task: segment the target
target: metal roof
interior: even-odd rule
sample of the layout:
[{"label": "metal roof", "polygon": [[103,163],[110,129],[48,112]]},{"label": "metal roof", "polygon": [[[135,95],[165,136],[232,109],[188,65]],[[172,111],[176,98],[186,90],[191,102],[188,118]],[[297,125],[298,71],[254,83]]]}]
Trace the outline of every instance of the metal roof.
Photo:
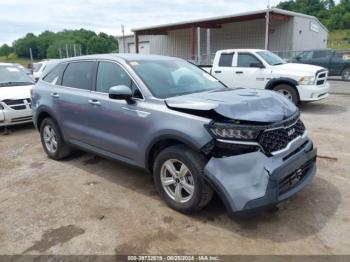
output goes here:
[{"label": "metal roof", "polygon": [[[132,29],[133,32],[141,34],[162,34],[166,33],[166,31],[193,27],[214,28],[220,28],[221,24],[242,21],[252,20],[254,19],[265,18],[265,15],[268,9],[263,9],[265,10],[260,10],[251,12],[239,13],[240,14],[221,16],[215,17],[202,19],[192,20],[181,22],[152,26]],[[316,21],[328,32],[328,30],[316,17],[296,12],[289,11],[276,8],[272,8],[268,10],[273,14],[280,15],[288,17],[298,16],[312,19]]]}]

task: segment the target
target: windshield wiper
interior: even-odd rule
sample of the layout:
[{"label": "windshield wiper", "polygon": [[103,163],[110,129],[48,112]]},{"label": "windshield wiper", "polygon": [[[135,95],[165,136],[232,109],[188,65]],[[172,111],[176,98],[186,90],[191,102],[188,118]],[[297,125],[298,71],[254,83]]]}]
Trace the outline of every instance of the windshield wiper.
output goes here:
[{"label": "windshield wiper", "polygon": [[280,65],[285,63],[281,62],[280,63],[272,64],[275,65]]}]

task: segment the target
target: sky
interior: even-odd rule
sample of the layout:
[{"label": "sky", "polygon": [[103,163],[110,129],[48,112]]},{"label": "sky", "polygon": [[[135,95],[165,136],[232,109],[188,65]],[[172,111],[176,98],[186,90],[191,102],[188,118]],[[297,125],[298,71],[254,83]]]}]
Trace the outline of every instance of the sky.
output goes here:
[{"label": "sky", "polygon": [[[43,31],[48,30],[56,32],[65,29],[78,29],[82,28],[92,30],[98,33],[103,32],[113,35],[121,35],[121,25],[124,25],[126,34],[131,33],[131,29],[135,28],[196,19],[219,16],[265,9],[267,5],[267,0],[0,0],[0,45],[5,43],[10,44],[16,39],[25,35],[26,33],[31,32],[37,35]],[[270,0],[271,7],[277,5],[281,0]]]}]

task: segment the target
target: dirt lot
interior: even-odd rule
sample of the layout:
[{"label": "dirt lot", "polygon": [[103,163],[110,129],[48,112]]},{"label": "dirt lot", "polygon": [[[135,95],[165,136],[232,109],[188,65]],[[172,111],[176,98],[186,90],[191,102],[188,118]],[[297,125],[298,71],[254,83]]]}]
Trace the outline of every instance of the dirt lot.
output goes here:
[{"label": "dirt lot", "polygon": [[[228,217],[220,200],[215,198],[207,208],[194,216],[185,216],[170,209],[161,201],[155,190],[151,176],[142,171],[88,154],[78,153],[66,161],[56,162],[47,158],[42,149],[39,139],[39,135],[30,125],[13,129],[9,136],[0,136],[0,254],[191,254],[350,254],[350,152],[348,143],[350,131],[350,95],[331,95],[327,100],[302,106],[302,117],[319,151],[317,175],[311,184],[293,198],[282,204],[277,212],[269,212],[250,220],[233,220]],[[335,84],[336,88],[347,91],[340,82]]]}]

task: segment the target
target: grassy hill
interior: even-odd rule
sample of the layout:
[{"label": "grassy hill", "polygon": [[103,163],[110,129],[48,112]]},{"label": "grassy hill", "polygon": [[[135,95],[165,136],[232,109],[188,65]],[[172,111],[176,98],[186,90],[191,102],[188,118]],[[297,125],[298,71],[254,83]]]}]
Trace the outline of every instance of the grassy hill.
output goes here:
[{"label": "grassy hill", "polygon": [[330,32],[329,31],[328,46],[329,48],[342,49],[350,49],[350,29],[345,29],[343,30],[337,30]]}]

